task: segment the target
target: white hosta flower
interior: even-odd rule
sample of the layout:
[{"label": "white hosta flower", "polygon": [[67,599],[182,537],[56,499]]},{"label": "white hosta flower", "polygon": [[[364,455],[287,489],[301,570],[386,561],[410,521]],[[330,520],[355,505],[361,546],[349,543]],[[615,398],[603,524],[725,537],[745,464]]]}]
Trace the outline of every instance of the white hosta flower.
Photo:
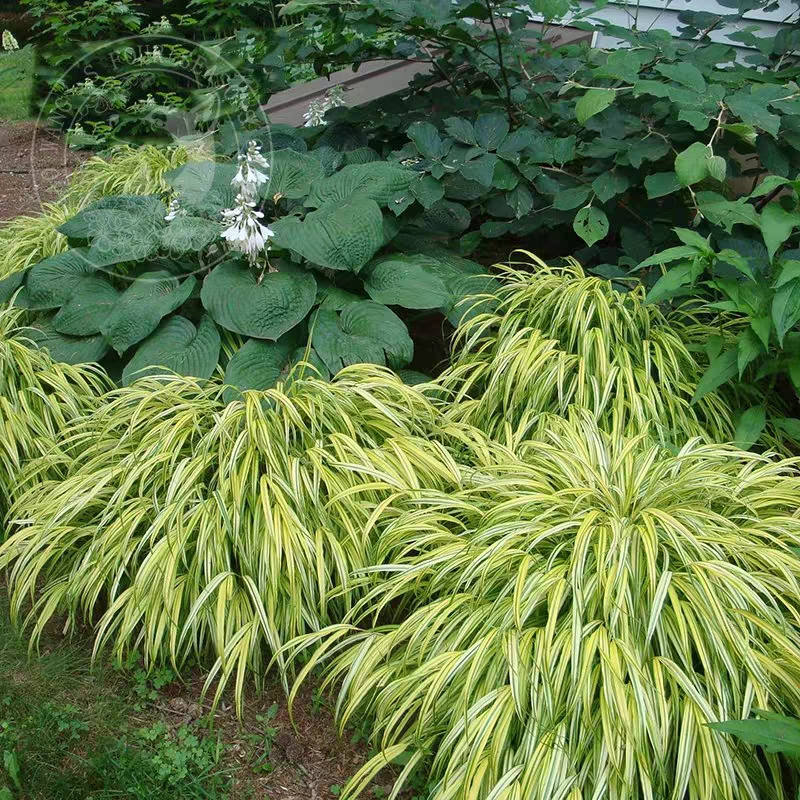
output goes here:
[{"label": "white hosta flower", "polygon": [[233,186],[237,187],[241,196],[247,201],[254,201],[258,195],[260,187],[269,181],[268,171],[270,165],[261,153],[261,148],[257,142],[251,140],[248,145],[247,153],[239,156],[239,166],[236,174],[231,182]]},{"label": "white hosta flower", "polygon": [[335,85],[328,90],[326,97],[327,108],[341,107],[346,106],[346,101],[344,95],[345,90],[343,85]]},{"label": "white hosta flower", "polygon": [[174,198],[170,203],[168,213],[165,217],[165,221],[169,222],[173,221],[176,217],[185,215],[186,211],[181,208],[178,198]]},{"label": "white hosta flower", "polygon": [[314,127],[326,124],[324,118],[327,109],[323,98],[317,98],[312,100],[303,116],[306,121],[304,127]]},{"label": "white hosta flower", "polygon": [[260,221],[264,216],[262,212],[255,210],[255,203],[244,199],[240,193],[235,207],[231,209],[226,209],[222,213],[226,227],[222,235],[232,249],[242,252],[253,265],[262,251],[269,249],[269,240],[274,236],[274,232],[268,227],[263,225]]},{"label": "white hosta flower", "polygon": [[17,41],[13,35],[10,30],[4,30],[2,36],[2,46],[4,50],[10,51],[19,49],[19,45]]}]

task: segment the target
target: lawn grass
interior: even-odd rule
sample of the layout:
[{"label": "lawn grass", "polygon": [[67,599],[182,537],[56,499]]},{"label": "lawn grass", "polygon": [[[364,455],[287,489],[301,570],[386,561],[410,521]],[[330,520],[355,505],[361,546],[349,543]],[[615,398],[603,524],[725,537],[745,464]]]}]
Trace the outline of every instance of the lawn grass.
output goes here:
[{"label": "lawn grass", "polygon": [[10,121],[25,120],[31,118],[32,106],[34,63],[34,51],[32,47],[25,47],[19,50],[8,52],[0,52],[0,120]]},{"label": "lawn grass", "polygon": [[3,599],[0,608],[0,800],[180,800],[227,800],[231,781],[221,766],[224,749],[219,735],[210,731],[203,717],[187,723],[166,718],[154,702],[162,688],[173,679],[168,669],[150,675],[128,668],[125,673],[110,667],[91,669],[86,643],[68,644],[55,636],[44,642],[40,656],[29,658],[28,648],[10,624]]}]

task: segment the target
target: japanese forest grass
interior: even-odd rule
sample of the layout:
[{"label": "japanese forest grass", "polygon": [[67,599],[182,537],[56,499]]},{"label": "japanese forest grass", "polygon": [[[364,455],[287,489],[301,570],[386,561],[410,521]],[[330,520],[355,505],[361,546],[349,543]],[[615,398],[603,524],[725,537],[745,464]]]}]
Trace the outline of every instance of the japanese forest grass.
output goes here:
[{"label": "japanese forest grass", "polygon": [[[96,624],[96,652],[141,650],[149,665],[169,661],[178,669],[194,656],[210,668],[208,684],[221,692],[231,680],[239,703],[247,676],[260,682],[272,657],[288,681],[298,653],[326,664],[331,682],[344,678],[339,708],[343,725],[356,711],[375,718],[377,755],[349,787],[356,792],[384,760],[407,759],[406,778],[418,764],[430,767],[437,800],[461,791],[481,796],[570,797],[607,785],[610,798],[661,796],[665,780],[684,781],[690,797],[731,797],[736,784],[777,797],[778,768],[703,726],[705,721],[745,715],[755,706],[797,713],[798,647],[797,477],[795,465],[712,443],[730,437],[734,422],[727,400],[712,393],[691,405],[702,368],[684,342],[699,337],[691,319],[680,329],[634,292],[622,296],[577,269],[551,270],[539,265],[537,272],[508,274],[495,311],[465,323],[452,368],[436,383],[410,388],[386,370],[366,365],[345,370],[330,383],[302,373],[291,383],[229,403],[219,382],[150,378],[105,395],[94,411],[65,425],[52,449],[28,465],[26,483],[9,517],[13,532],[0,551],[0,564],[7,569],[12,612],[37,637],[53,614]],[[477,724],[483,735],[467,739],[464,720]]]},{"label": "japanese forest grass", "polygon": [[[431,489],[395,494],[374,527],[376,568],[352,589],[355,606],[342,623],[293,641],[286,656],[304,656],[302,678],[322,667],[327,687],[338,687],[337,713],[341,727],[364,714],[373,721],[374,756],[343,790],[343,797],[355,796],[388,763],[403,764],[392,798],[418,766],[427,770],[431,800],[460,797],[540,799],[606,797],[616,800],[671,797],[692,799],[784,798],[780,763],[707,727],[711,721],[746,718],[757,708],[800,714],[800,529],[797,464],[694,441],[674,455],[645,431],[636,436],[601,430],[590,412],[574,408],[567,419],[551,415],[541,438],[519,442],[514,452],[495,444],[468,486],[454,492]],[[392,487],[396,476],[365,469],[363,480]]]}]

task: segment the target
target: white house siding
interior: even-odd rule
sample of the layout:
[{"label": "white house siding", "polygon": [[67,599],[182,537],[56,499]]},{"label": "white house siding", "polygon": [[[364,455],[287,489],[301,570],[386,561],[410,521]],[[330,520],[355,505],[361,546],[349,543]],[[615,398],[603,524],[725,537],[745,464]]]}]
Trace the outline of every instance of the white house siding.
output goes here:
[{"label": "white house siding", "polygon": [[[613,0],[589,19],[602,19],[622,27],[631,28],[635,23],[638,30],[657,29],[669,30],[676,38],[680,35],[679,29],[684,26],[677,18],[682,11],[707,12],[714,14],[727,15],[735,13],[735,9],[725,7],[712,0],[643,0],[639,3],[621,2],[617,0]],[[744,19],[738,22],[724,22],[718,30],[710,31],[709,37],[715,41],[731,45],[745,52],[749,49],[740,42],[730,40],[726,35],[738,30],[744,30],[753,25],[757,25],[761,28],[755,34],[763,39],[775,36],[786,19],[797,12],[797,5],[782,0],[777,10],[768,12],[758,9],[746,13]],[[620,40],[602,33],[597,33],[596,46],[612,49],[620,44]],[[588,10],[594,4],[581,0],[582,6]]]}]

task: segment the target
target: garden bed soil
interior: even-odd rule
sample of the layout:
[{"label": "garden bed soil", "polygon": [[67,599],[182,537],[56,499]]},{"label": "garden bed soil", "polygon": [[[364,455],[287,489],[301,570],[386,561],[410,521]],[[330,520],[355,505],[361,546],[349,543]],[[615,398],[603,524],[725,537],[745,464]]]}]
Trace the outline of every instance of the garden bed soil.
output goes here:
[{"label": "garden bed soil", "polygon": [[0,221],[6,221],[20,215],[34,213],[40,210],[43,203],[56,201],[63,192],[73,170],[89,157],[88,153],[69,149],[64,142],[63,137],[31,121],[21,122],[0,121]]}]

